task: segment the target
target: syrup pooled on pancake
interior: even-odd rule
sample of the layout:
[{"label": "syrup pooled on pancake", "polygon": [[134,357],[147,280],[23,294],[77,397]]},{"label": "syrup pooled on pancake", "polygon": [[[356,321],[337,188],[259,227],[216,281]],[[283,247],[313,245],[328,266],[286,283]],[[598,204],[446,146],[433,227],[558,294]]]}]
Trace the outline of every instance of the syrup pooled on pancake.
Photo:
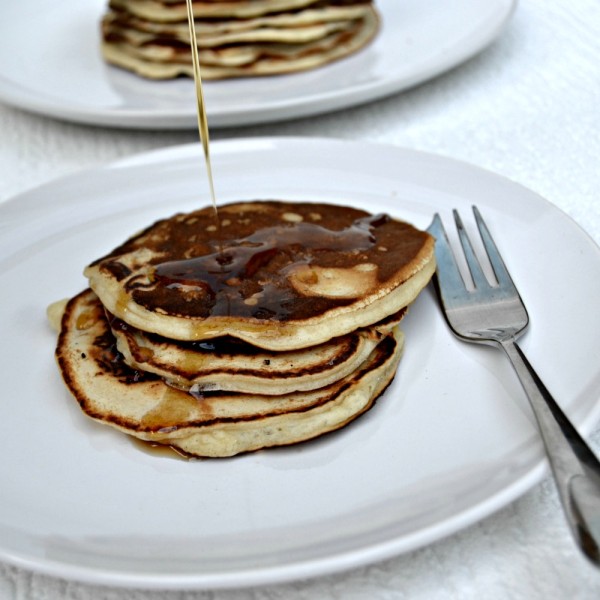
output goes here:
[{"label": "syrup pooled on pancake", "polygon": [[224,205],[219,208],[221,234],[218,240],[214,238],[215,228],[212,211],[207,208],[159,221],[91,265],[85,271],[91,286],[109,311],[132,326],[173,339],[197,340],[229,335],[263,348],[278,351],[310,347],[382,320],[412,302],[431,277],[435,267],[432,237],[408,224],[385,216],[374,216],[357,209],[335,205],[297,202],[257,201]]},{"label": "syrup pooled on pancake", "polygon": [[[292,308],[293,295],[277,276],[271,263],[276,263],[277,272],[290,272],[304,265],[311,264],[317,256],[327,254],[336,258],[327,260],[332,266],[338,263],[337,257],[346,256],[349,251],[360,252],[369,250],[376,241],[372,231],[382,217],[369,217],[354,221],[350,227],[337,231],[325,228],[318,224],[303,222],[296,213],[288,213],[291,222],[261,229],[241,239],[235,239],[231,244],[221,240],[211,253],[193,258],[176,260],[158,264],[154,271],[154,279],[169,289],[174,285],[201,287],[208,299],[205,316],[228,316],[236,314],[252,317],[266,315],[284,321],[299,310]],[[305,284],[316,283],[317,275],[315,271],[308,273],[304,280]],[[257,277],[268,273],[269,280],[266,285],[256,283]],[[343,299],[346,295],[342,287],[337,287],[334,296]],[[243,288],[249,284],[249,291]]]}]

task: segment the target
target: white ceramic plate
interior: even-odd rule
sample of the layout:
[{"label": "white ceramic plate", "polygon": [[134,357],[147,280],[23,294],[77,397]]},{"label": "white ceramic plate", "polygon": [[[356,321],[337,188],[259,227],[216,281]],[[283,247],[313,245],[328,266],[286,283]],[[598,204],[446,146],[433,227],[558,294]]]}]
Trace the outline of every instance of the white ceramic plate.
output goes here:
[{"label": "white ceramic plate", "polygon": [[[456,0],[450,3],[443,0],[378,0],[384,26],[375,42],[359,54],[320,69],[296,75],[205,83],[205,96],[211,127],[220,127],[273,121],[316,114],[358,104],[400,91],[445,71],[469,58],[489,44],[500,32],[514,10],[516,0]],[[21,0],[4,4],[0,21],[0,100],[28,110],[73,121],[102,125],[148,128],[196,128],[194,85],[188,80],[151,82],[104,64],[99,53],[99,22],[108,0],[80,0],[76,2],[58,2],[54,0]]]},{"label": "white ceramic plate", "polygon": [[[142,155],[46,185],[0,205],[0,247],[2,414],[0,421],[0,560],[58,576],[125,586],[160,587],[226,587],[274,582],[338,571],[412,550],[475,522],[517,497],[539,480],[545,470],[542,449],[523,396],[506,360],[496,350],[459,343],[448,332],[429,288],[418,298],[405,321],[406,349],[395,382],[370,412],[342,431],[296,447],[255,453],[231,459],[190,462],[144,453],[125,436],[84,417],[62,383],[53,361],[55,335],[45,323],[45,306],[86,287],[81,268],[156,218],[206,205],[208,195],[199,145],[190,145]],[[584,435],[599,417],[600,366],[596,358],[600,324],[596,316],[600,285],[600,250],[568,217],[537,195],[494,174],[447,159],[388,146],[326,140],[261,138],[214,143],[213,160],[219,201],[247,198],[309,199],[355,205],[377,212],[386,211],[426,228],[436,210],[447,218],[453,206],[467,214],[471,203],[478,203],[529,307],[533,324],[522,343],[531,361]]]}]

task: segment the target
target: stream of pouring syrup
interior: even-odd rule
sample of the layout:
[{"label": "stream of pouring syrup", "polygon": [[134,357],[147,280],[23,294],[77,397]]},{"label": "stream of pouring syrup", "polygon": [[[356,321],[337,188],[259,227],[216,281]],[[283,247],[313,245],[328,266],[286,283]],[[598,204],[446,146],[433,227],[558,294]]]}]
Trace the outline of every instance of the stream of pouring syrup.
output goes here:
[{"label": "stream of pouring syrup", "polygon": [[200,139],[203,149],[212,203],[217,223],[219,223],[217,205],[211,164],[210,151],[209,130],[201,76],[199,55],[193,10],[192,0],[186,0],[187,13],[193,66],[195,87],[197,104],[197,114],[198,128]]}]

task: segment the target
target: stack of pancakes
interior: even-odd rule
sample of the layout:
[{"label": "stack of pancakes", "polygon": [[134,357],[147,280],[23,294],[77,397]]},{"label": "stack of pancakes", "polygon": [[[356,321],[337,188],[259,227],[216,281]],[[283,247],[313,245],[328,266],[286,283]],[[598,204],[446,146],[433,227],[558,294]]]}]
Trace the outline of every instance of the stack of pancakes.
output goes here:
[{"label": "stack of pancakes", "polygon": [[217,219],[212,207],[158,221],[85,269],[91,287],[70,300],[64,309],[56,354],[63,378],[85,414],[143,440],[172,447],[189,456],[229,456],[266,447],[288,445],[313,438],[342,427],[367,410],[394,378],[404,340],[397,326],[411,303],[431,278],[435,268],[432,236],[386,215],[373,216],[361,210],[329,204],[254,201],[220,206]]},{"label": "stack of pancakes", "polygon": [[[349,55],[364,47],[374,36],[378,28],[378,17],[371,0],[200,0],[192,2],[203,79],[219,79],[232,77],[266,75],[295,72],[314,68]],[[102,21],[102,52],[108,62],[152,79],[168,79],[183,75],[193,77],[192,58],[185,0],[110,0],[109,8]]]}]

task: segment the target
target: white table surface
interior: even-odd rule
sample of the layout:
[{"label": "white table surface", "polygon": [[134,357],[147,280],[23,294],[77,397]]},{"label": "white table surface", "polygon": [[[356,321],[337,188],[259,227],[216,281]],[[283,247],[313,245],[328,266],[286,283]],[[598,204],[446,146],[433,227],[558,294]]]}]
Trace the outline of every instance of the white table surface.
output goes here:
[{"label": "white table surface", "polygon": [[[415,89],[364,106],[314,118],[267,125],[210,132],[213,140],[261,135],[324,136],[389,143],[461,159],[496,172],[534,190],[565,211],[600,244],[600,4],[595,0],[523,0],[505,33],[487,50],[461,67]],[[483,521],[424,549],[350,572],[300,582],[250,589],[215,591],[143,591],[100,587],[51,578],[0,563],[0,599],[139,600],[215,600],[337,598],[347,600],[434,599],[600,599],[600,574],[579,555],[566,528],[552,480],[548,478],[518,500]],[[138,152],[197,140],[197,133],[133,131],[95,128],[65,123],[0,105],[0,201],[60,176]],[[600,454],[600,427],[596,427],[590,438],[591,446]]]}]

